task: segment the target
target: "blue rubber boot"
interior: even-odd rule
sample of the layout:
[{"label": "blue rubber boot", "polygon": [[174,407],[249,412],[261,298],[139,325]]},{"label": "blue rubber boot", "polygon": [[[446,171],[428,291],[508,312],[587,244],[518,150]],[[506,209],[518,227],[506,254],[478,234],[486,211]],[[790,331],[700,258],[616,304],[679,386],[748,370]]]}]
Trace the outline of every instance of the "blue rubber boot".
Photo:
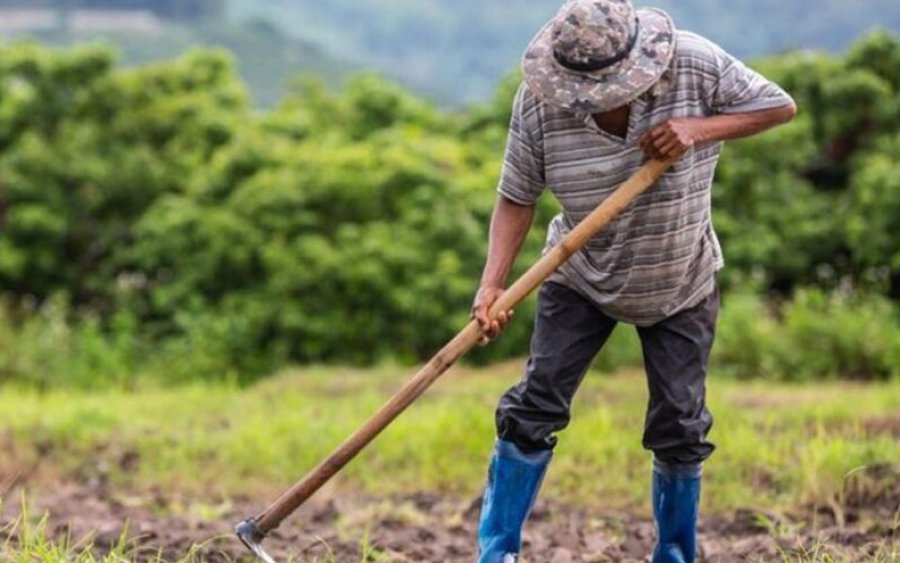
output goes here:
[{"label": "blue rubber boot", "polygon": [[668,464],[655,460],[653,472],[652,491],[653,511],[659,537],[652,556],[652,563],[691,563],[695,560],[696,550],[696,533],[699,505],[702,464],[688,464],[684,465]]},{"label": "blue rubber boot", "polygon": [[527,454],[511,442],[498,439],[490,466],[488,480],[483,497],[479,533],[480,553],[478,563],[510,563],[516,561],[521,548],[521,538],[522,528],[531,510],[552,455],[551,449]]}]

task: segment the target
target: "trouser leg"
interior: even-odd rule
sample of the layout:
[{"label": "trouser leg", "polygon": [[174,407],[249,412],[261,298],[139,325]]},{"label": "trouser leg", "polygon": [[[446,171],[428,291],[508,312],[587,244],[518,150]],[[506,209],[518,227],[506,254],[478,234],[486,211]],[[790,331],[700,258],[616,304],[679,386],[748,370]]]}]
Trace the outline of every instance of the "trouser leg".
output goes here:
[{"label": "trouser leg", "polygon": [[642,446],[652,451],[656,459],[669,464],[693,464],[702,462],[711,455],[715,446],[706,439],[714,421],[706,405],[705,385],[709,356],[714,338],[719,305],[718,290],[695,307],[648,327],[639,327],[638,332],[641,339],[649,392],[649,399]]},{"label": "trouser leg", "polygon": [[554,434],[568,425],[571,400],[590,363],[615,326],[615,322],[604,315],[576,292],[557,284],[546,283],[540,291],[531,348],[531,355],[522,381],[503,395],[497,410],[497,439],[483,499],[479,530],[479,563],[495,563],[515,561],[521,548],[521,533],[542,481],[556,441]]},{"label": "trouser leg", "polygon": [[530,355],[523,379],[502,396],[496,412],[497,435],[502,440],[511,441],[525,451],[552,450],[556,443],[555,433],[565,428],[569,424],[571,401],[590,363],[614,329],[616,322],[601,312],[577,292],[561,285],[550,282],[544,284],[540,290],[534,328],[531,341]]},{"label": "trouser leg", "polygon": [[717,291],[697,306],[652,326],[638,329],[642,343],[650,398],[646,417],[643,445],[654,452],[652,491],[653,511],[657,526],[658,538],[652,557],[653,563],[688,563],[694,561],[696,550],[696,529],[699,507],[702,462],[713,453],[714,445],[706,439],[712,424],[712,417],[705,404],[705,382],[709,355],[714,337],[719,300]]}]

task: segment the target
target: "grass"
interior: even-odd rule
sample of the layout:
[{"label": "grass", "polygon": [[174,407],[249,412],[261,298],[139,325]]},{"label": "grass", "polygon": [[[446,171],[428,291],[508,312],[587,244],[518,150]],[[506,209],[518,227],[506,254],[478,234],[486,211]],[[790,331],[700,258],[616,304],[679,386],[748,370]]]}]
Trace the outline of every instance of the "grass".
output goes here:
[{"label": "grass", "polygon": [[[18,473],[33,483],[101,479],[118,488],[140,491],[157,488],[202,499],[255,495],[269,500],[313,467],[402,385],[410,370],[385,366],[375,370],[317,368],[289,370],[248,390],[222,384],[126,392],[113,390],[96,393],[38,392],[5,388],[0,396],[0,442],[5,452],[0,461],[0,494],[4,478]],[[830,383],[804,386],[712,378],[708,386],[715,425],[711,438],[719,447],[706,469],[704,501],[708,513],[752,506],[778,512],[810,503],[827,504],[840,500],[846,481],[865,467],[896,463],[900,456],[900,382],[877,384]],[[493,436],[493,410],[500,393],[517,379],[522,365],[517,361],[484,369],[456,369],[442,380],[342,472],[331,487],[380,495],[425,490],[475,497],[481,490]],[[572,427],[564,431],[543,495],[566,503],[635,510],[647,515],[650,455],[640,447],[646,392],[642,375],[637,370],[613,375],[590,372],[575,402]],[[37,527],[30,550],[47,560],[93,561],[85,548],[47,543]],[[186,509],[215,512],[217,507],[198,505]],[[785,553],[785,561],[800,561],[801,555]],[[69,550],[64,558],[52,549]]]},{"label": "grass", "polygon": [[[27,506],[24,502],[20,516],[10,524],[0,529],[6,539],[0,543],[0,556],[2,560],[11,563],[30,563],[38,561],[52,562],[69,561],[76,563],[118,563],[126,560],[125,546],[127,538],[121,537],[119,544],[98,560],[91,552],[92,545],[88,538],[77,540],[66,538],[62,540],[48,538],[46,515],[33,521],[28,512]],[[12,537],[18,538],[14,545]]]},{"label": "grass", "polygon": [[[101,478],[119,486],[160,487],[179,492],[224,497],[272,492],[297,480],[370,416],[404,382],[408,369],[353,370],[322,368],[289,371],[247,390],[220,384],[127,393],[118,391],[84,394],[5,390],[0,398],[0,430],[5,436],[7,454],[0,461],[2,474],[32,473],[29,478]],[[895,462],[900,456],[900,443],[892,432],[900,431],[900,383],[871,385],[836,383],[808,386],[712,379],[708,387],[715,424],[711,437],[719,449],[707,465],[707,506],[716,511],[751,505],[786,507],[839,495],[844,479],[859,467]],[[493,437],[493,410],[500,393],[518,378],[520,364],[510,363],[483,370],[457,370],[438,383],[339,476],[337,486],[379,494],[426,490],[476,495],[480,489]],[[640,372],[626,372],[613,376],[590,372],[574,404],[574,423],[562,435],[546,493],[565,502],[597,504],[598,499],[612,507],[643,506],[649,484],[649,456],[640,446],[646,393]]]},{"label": "grass", "polygon": [[[47,528],[47,514],[35,519],[29,514],[27,504],[23,501],[20,514],[12,523],[0,527],[0,537],[7,539],[0,541],[0,561],[7,563],[58,563],[64,561],[68,563],[127,563],[131,560],[127,530],[119,539],[118,543],[101,556],[95,555],[90,537],[75,539],[68,537],[62,540],[51,538]],[[187,554],[176,560],[167,559],[161,554],[154,556],[141,556],[142,563],[203,563],[204,559],[200,553],[199,546],[195,546]],[[368,533],[364,533],[360,543],[361,561],[365,563],[386,563],[390,561],[369,543]],[[334,554],[330,552],[323,558],[317,557],[302,563],[339,563]],[[237,563],[237,561],[224,554],[220,554],[216,560]],[[301,563],[292,558],[289,558],[283,563]]]},{"label": "grass", "polygon": [[[780,563],[859,563],[859,555],[847,553],[842,550],[822,541],[818,541],[809,546],[794,550],[781,550],[778,555]],[[900,561],[900,547],[894,542],[884,540],[865,560],[875,563],[895,563]]]}]

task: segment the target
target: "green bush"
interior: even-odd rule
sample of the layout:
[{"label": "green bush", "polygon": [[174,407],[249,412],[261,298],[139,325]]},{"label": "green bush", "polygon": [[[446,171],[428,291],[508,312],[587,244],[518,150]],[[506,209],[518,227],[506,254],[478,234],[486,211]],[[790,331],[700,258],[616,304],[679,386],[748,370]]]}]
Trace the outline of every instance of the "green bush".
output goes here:
[{"label": "green bush", "polygon": [[727,296],[720,319],[717,339],[713,355],[714,370],[742,378],[767,377],[795,381],[812,381],[839,377],[861,379],[886,379],[900,376],[900,308],[884,297],[869,294],[827,293],[815,288],[801,290],[779,308],[770,307],[753,294],[739,292]]},{"label": "green bush", "polygon": [[[71,311],[65,299],[57,297],[35,310],[13,314],[10,307],[0,308],[0,383],[12,383],[43,389],[74,387],[84,388],[115,387],[130,389],[147,385],[176,384],[199,380],[249,381],[256,374],[271,373],[290,359],[290,350],[285,346],[260,353],[261,322],[269,317],[268,306],[261,302],[255,314],[252,303],[239,304],[229,313],[185,312],[177,316],[178,331],[169,337],[151,342],[141,335],[135,319],[124,312],[113,318],[114,330],[103,330],[91,316],[72,323]],[[805,289],[777,306],[748,291],[738,290],[724,297],[711,364],[712,375],[746,379],[764,378],[805,382],[838,378],[880,380],[900,377],[900,307],[877,295],[826,293],[818,289]],[[640,343],[633,326],[619,325],[596,360],[596,367],[608,372],[643,364]],[[525,355],[528,347],[521,345],[531,324],[518,318],[511,332],[504,335],[490,347],[504,347],[503,354]],[[357,335],[348,335],[346,357],[354,358]],[[485,350],[475,351],[484,358]]]},{"label": "green bush", "polygon": [[813,380],[839,376],[864,379],[883,379],[900,374],[900,365],[896,361],[900,356],[900,317],[896,306],[887,300],[878,296],[845,295],[841,293],[826,294],[816,288],[799,292],[784,309],[782,325],[785,338],[781,349],[783,378],[798,380]]},{"label": "green bush", "polygon": [[777,351],[781,345],[783,332],[769,305],[752,292],[737,290],[726,295],[722,299],[715,343],[711,363],[714,370],[732,376],[741,378],[772,377],[779,375],[779,364]]},{"label": "green bush", "polygon": [[[19,43],[0,48],[0,288],[9,305],[0,354],[0,379],[33,379],[36,385],[127,383],[158,371],[169,383],[207,377],[250,380],[285,362],[419,362],[429,357],[465,324],[485,257],[488,226],[517,76],[505,80],[494,102],[460,116],[444,113],[422,98],[372,75],[359,76],[335,94],[311,79],[298,79],[280,104],[271,111],[252,113],[229,57],[217,51],[195,51],[178,60],[140,68],[118,69],[112,52],[94,47],[61,52]],[[844,58],[794,53],[763,64],[765,72],[787,87],[799,101],[800,117],[788,126],[728,147],[713,191],[714,219],[729,266],[721,275],[725,298],[716,362],[735,376],[804,379],[829,376],[888,377],[897,370],[896,305],[877,294],[900,298],[900,235],[897,162],[900,119],[900,40],[878,33],[863,40]],[[484,362],[526,353],[533,301],[520,306],[517,320],[502,340],[472,354],[471,361]],[[543,199],[514,276],[538,257],[555,203],[549,195]],[[633,336],[619,330],[598,362],[609,368],[638,362],[641,354]],[[773,309],[738,288],[749,278],[776,304],[796,292],[794,300]],[[859,297],[840,297],[843,283],[859,289]]]},{"label": "green bush", "polygon": [[[825,292],[817,288],[799,289],[791,299],[773,303],[746,289],[737,289],[724,296],[717,327],[717,333],[711,360],[712,375],[746,379],[772,379],[807,382],[840,378],[868,380],[882,380],[900,377],[900,307],[883,296],[850,292]],[[619,326],[596,360],[597,367],[608,371],[642,364],[640,343],[632,327]]]},{"label": "green bush", "polygon": [[111,330],[103,330],[95,317],[83,316],[78,322],[72,322],[68,300],[61,294],[35,308],[25,307],[15,312],[8,305],[0,308],[0,383],[22,384],[39,389],[74,387],[87,388],[109,386],[131,388],[140,376],[140,362],[147,357],[147,349],[138,337],[136,322],[126,313],[118,313],[111,321]]},{"label": "green bush", "polygon": [[256,374],[272,372],[284,362],[285,356],[275,352],[263,354],[253,346],[252,321],[243,315],[230,317],[200,313],[179,316],[179,334],[162,340],[151,340],[142,334],[135,318],[126,312],[117,313],[104,328],[95,317],[88,315],[74,316],[66,298],[60,295],[33,309],[17,310],[8,306],[0,306],[0,384],[20,385],[41,390],[64,388],[98,389],[111,387],[124,389],[185,383],[199,380],[240,381]]}]

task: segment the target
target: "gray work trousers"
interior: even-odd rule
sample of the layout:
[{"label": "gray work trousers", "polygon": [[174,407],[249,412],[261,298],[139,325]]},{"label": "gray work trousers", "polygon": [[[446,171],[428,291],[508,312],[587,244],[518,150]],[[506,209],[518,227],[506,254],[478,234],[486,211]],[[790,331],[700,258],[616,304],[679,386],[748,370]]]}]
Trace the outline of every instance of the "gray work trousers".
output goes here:
[{"label": "gray work trousers", "polygon": [[[555,434],[569,425],[571,401],[591,362],[609,337],[617,323],[576,291],[552,282],[546,282],[540,290],[529,359],[523,379],[503,395],[495,412],[498,438],[514,443],[526,452],[553,449],[557,440]],[[706,439],[712,424],[712,417],[705,404],[705,380],[719,306],[719,296],[717,290],[699,304],[649,327],[638,327],[649,391],[642,446],[652,451],[659,461],[671,464],[697,464],[709,457],[715,446]]]}]

